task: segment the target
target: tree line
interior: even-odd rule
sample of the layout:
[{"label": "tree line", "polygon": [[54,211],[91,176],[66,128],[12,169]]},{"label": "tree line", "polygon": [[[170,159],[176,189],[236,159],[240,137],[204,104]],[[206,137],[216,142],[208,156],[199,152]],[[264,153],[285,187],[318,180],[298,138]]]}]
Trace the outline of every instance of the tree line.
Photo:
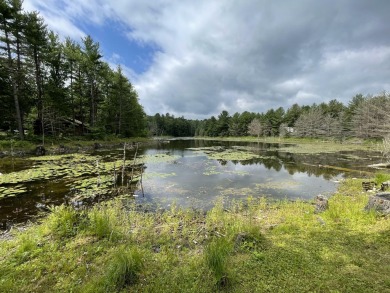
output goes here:
[{"label": "tree line", "polygon": [[93,40],[91,36],[85,36],[80,42],[67,38],[62,42],[58,35],[48,29],[43,19],[38,12],[24,12],[21,0],[0,0],[0,129],[12,131],[16,129],[22,140],[26,132],[38,135],[99,135],[99,133],[112,134],[123,136],[139,136],[146,135],[147,129],[147,120],[143,109],[138,100],[138,96],[133,86],[125,76],[120,66],[113,70],[103,59],[99,43]]},{"label": "tree line", "polygon": [[203,120],[191,120],[167,114],[158,114],[147,117],[138,100],[138,95],[130,81],[126,78],[120,66],[113,70],[104,60],[99,44],[89,36],[82,38],[80,42],[67,38],[62,42],[54,32],[50,31],[38,12],[24,12],[21,0],[0,0],[0,130],[16,131],[22,140],[26,134],[59,136],[66,135],[88,135],[92,137],[108,134],[113,134],[125,137],[146,135],[193,136],[270,136],[325,137],[341,139],[347,137],[372,138],[376,139],[386,137],[389,133],[390,96],[385,92],[376,96],[355,95],[346,106],[337,100],[309,106],[295,104],[286,110],[281,107],[261,113],[247,111],[230,115],[226,110],[217,115]]},{"label": "tree line", "polygon": [[355,137],[365,139],[382,139],[390,134],[390,95],[385,92],[376,96],[364,96],[360,94],[353,97],[346,105],[334,99],[326,103],[307,105],[302,106],[295,104],[285,110],[281,107],[275,109],[271,109],[264,113],[247,112],[230,114],[226,111],[222,111],[217,117],[213,116],[204,120],[187,120],[183,117],[176,118],[168,113],[164,115],[158,114],[148,117],[149,132],[153,135],[194,136],[224,137],[231,136],[237,137],[250,135],[255,136],[276,137],[326,138],[343,139],[349,137]]}]

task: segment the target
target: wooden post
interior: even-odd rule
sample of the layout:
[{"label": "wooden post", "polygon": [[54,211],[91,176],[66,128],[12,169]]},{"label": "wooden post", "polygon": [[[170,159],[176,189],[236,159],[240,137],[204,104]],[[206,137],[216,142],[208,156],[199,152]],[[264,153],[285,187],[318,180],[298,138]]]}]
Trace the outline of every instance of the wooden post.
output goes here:
[{"label": "wooden post", "polygon": [[124,173],[125,169],[126,157],[126,141],[124,144],[123,154],[123,158],[122,173],[122,187],[124,184]]}]

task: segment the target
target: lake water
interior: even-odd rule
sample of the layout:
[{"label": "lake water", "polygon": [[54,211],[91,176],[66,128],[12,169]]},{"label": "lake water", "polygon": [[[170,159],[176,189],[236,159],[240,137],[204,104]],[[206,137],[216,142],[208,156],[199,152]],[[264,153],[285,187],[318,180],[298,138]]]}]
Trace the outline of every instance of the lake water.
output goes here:
[{"label": "lake water", "polygon": [[[263,197],[294,200],[299,199],[309,200],[320,194],[330,195],[336,190],[338,181],[345,176],[361,177],[368,170],[366,166],[376,158],[371,153],[355,152],[310,155],[306,154],[296,154],[280,151],[283,145],[259,143],[227,142],[204,140],[183,139],[141,146],[136,153],[145,159],[137,159],[138,163],[142,162],[142,181],[133,184],[123,193],[128,195],[127,200],[136,201],[141,204],[147,202],[165,208],[175,203],[180,206],[207,209],[213,206],[216,199],[222,196],[231,199],[245,199],[249,197]],[[71,202],[77,205],[91,204],[103,200],[107,200],[112,197],[111,179],[113,172],[120,174],[120,161],[123,157],[123,149],[84,153],[76,158],[71,156],[47,158],[28,158],[0,159],[0,172],[5,176],[12,177],[12,181],[0,183],[0,191],[3,190],[3,198],[0,192],[0,226],[4,229],[15,223],[25,222],[41,212],[45,212],[48,206]],[[126,151],[127,162],[134,157],[135,149]],[[347,173],[337,168],[349,168],[357,171]],[[127,179],[130,172],[128,166],[126,174]],[[11,195],[4,196],[7,192]]]}]

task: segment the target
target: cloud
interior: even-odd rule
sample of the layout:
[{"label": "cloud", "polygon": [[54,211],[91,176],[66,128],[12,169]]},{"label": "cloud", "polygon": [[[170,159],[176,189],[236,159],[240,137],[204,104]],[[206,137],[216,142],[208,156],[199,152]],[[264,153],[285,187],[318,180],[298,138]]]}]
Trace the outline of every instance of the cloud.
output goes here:
[{"label": "cloud", "polygon": [[74,22],[76,22],[71,16],[71,15],[64,11],[60,5],[60,1],[50,0],[45,1],[33,0],[27,0],[23,2],[23,6],[26,11],[39,11],[41,16],[44,18],[46,23],[50,29],[59,34],[62,39],[69,37],[73,39],[78,40],[86,35],[80,27]]},{"label": "cloud", "polygon": [[[249,0],[243,1],[207,1],[173,0],[139,1],[117,0],[108,4],[104,0],[56,1],[50,0],[41,5],[48,17],[57,12],[58,17],[70,21],[65,27],[76,26],[80,28],[88,21],[96,25],[104,26],[108,20],[123,23],[123,34],[138,45],[148,45],[156,48],[148,69],[140,75],[128,70],[139,94],[141,102],[149,114],[165,112],[186,117],[205,117],[218,114],[225,109],[232,113],[246,111],[262,112],[271,108],[288,107],[294,103],[305,104],[318,103],[336,98],[345,103],[358,93],[373,94],[389,89],[390,66],[390,39],[386,37],[390,27],[387,14],[390,9],[390,1],[343,0],[317,1],[306,0],[288,1],[284,0],[268,1]],[[24,3],[33,3],[36,8],[41,1],[29,0]],[[62,5],[61,12],[56,11]]]}]

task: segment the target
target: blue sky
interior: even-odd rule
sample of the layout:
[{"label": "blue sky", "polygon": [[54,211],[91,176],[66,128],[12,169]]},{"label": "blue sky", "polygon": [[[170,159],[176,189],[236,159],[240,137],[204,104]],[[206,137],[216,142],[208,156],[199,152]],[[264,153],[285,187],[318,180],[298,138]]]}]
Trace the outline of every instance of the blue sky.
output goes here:
[{"label": "blue sky", "polygon": [[91,36],[95,41],[99,42],[101,49],[105,55],[106,59],[113,63],[123,64],[132,69],[136,75],[139,75],[146,72],[149,68],[151,66],[154,54],[158,51],[158,47],[154,44],[140,43],[129,39],[125,34],[122,24],[108,20],[104,26],[87,24],[83,26],[83,31]]},{"label": "blue sky", "polygon": [[165,113],[192,118],[207,118],[226,109],[230,114],[246,111],[261,112],[280,107],[288,108],[295,103],[302,105],[325,102],[335,99],[346,103],[356,94],[376,94],[390,90],[390,46],[388,13],[390,9],[390,0],[331,0],[325,1],[291,0],[222,0],[218,1],[200,0],[156,0],[152,1],[130,0],[105,1],[101,0],[24,0],[25,10],[38,10],[50,28],[64,38],[68,36],[75,40],[79,40],[88,34],[100,44],[105,59],[114,69],[119,63],[139,94],[140,101],[148,114]]}]

